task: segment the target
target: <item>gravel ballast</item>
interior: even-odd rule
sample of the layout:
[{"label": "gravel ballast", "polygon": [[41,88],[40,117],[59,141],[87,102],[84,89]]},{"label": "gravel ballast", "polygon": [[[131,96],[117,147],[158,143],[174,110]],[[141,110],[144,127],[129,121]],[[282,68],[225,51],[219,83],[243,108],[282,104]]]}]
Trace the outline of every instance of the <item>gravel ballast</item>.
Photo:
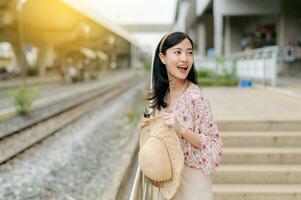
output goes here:
[{"label": "gravel ballast", "polygon": [[[59,132],[10,161],[0,166],[0,199],[7,200],[48,199],[96,199],[101,196],[105,187],[114,171],[122,164],[117,161],[123,156],[123,151],[130,140],[137,132],[137,121],[138,113],[142,113],[143,107],[141,100],[141,92],[144,90],[146,83],[136,86],[124,94],[109,102],[102,106],[95,106],[94,110]],[[133,118],[133,113],[137,113]]]}]

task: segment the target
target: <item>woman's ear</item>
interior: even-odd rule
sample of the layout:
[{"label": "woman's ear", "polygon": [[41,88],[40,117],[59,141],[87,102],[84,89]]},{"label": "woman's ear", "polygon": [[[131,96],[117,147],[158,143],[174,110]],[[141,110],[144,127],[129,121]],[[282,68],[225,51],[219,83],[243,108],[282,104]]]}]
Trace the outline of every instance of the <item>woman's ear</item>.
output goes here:
[{"label": "woman's ear", "polygon": [[163,53],[159,53],[159,57],[162,63],[165,64],[166,64],[166,57]]}]

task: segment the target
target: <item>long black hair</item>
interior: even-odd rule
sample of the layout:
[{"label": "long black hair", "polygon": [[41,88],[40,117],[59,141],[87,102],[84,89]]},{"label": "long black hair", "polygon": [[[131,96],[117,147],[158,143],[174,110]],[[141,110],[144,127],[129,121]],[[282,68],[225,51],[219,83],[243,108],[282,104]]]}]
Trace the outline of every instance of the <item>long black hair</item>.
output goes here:
[{"label": "long black hair", "polygon": [[[169,81],[167,73],[166,65],[162,63],[162,62],[159,56],[160,52],[166,55],[166,50],[180,43],[185,39],[189,40],[193,49],[193,42],[191,38],[185,33],[181,32],[173,32],[165,35],[160,41],[156,49],[153,63],[152,82],[152,89],[150,92],[148,99],[150,102],[150,108],[161,110],[159,109],[164,108],[168,105],[164,102],[164,98],[169,90]],[[195,67],[193,63],[191,68],[186,79],[193,83],[197,84],[197,77]]]}]

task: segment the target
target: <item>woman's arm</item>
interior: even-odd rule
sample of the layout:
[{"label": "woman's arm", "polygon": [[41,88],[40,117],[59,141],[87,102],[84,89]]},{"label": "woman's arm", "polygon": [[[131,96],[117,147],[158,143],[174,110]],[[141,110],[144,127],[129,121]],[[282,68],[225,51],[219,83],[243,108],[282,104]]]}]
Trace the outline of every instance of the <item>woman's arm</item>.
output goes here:
[{"label": "woman's arm", "polygon": [[181,126],[176,118],[175,114],[170,112],[163,112],[162,115],[165,121],[166,125],[171,126],[175,131],[179,137],[183,137],[195,147],[199,149],[201,149],[202,145],[202,138],[200,135],[200,134],[193,133],[193,132],[186,129],[182,126]]},{"label": "woman's arm", "polygon": [[203,161],[202,170],[205,174],[208,174],[214,170],[220,164],[223,151],[223,143],[218,131],[217,124],[213,117],[208,99],[203,96],[198,97],[200,98],[196,98],[192,101],[192,105],[194,105],[193,113],[193,117],[195,125],[193,131],[195,134],[199,134],[201,138],[200,142],[201,144],[201,149],[200,160]]},{"label": "woman's arm", "polygon": [[176,131],[178,135],[183,137],[184,138],[195,147],[201,150],[202,148],[202,136],[199,134],[197,134],[189,130],[188,130],[182,126],[177,130]]}]

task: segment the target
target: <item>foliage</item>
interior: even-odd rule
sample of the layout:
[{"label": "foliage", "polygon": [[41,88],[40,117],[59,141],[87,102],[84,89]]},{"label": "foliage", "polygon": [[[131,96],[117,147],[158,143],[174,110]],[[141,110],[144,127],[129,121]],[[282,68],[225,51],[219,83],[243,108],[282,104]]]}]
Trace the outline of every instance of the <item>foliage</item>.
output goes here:
[{"label": "foliage", "polygon": [[145,69],[147,70],[151,70],[151,61],[147,59],[145,59],[143,63]]},{"label": "foliage", "polygon": [[213,72],[209,70],[202,69],[197,71],[199,85],[202,86],[237,86],[239,81],[233,72],[234,71],[229,72],[225,70],[223,70],[223,74],[221,75],[214,74]]},{"label": "foliage", "polygon": [[131,123],[137,124],[139,119],[140,119],[144,111],[136,108],[143,108],[144,104],[145,106],[147,102],[145,100],[145,94],[143,93],[137,93],[135,96],[136,102],[134,107],[129,107],[129,109],[126,116],[127,116],[128,121]]},{"label": "foliage", "polygon": [[216,77],[214,78],[203,78],[202,80],[202,78],[198,80],[200,86],[237,86],[239,82],[237,78],[228,78],[220,77]]},{"label": "foliage", "polygon": [[22,115],[26,115],[29,113],[33,100],[37,98],[38,94],[38,89],[35,87],[34,87],[30,90],[28,90],[26,86],[23,84],[19,86],[20,87],[16,90],[11,90],[9,91],[9,95],[14,102],[17,112]]},{"label": "foliage", "polygon": [[200,78],[205,78],[214,77],[214,73],[211,71],[205,69],[201,69],[197,71],[197,76]]}]

